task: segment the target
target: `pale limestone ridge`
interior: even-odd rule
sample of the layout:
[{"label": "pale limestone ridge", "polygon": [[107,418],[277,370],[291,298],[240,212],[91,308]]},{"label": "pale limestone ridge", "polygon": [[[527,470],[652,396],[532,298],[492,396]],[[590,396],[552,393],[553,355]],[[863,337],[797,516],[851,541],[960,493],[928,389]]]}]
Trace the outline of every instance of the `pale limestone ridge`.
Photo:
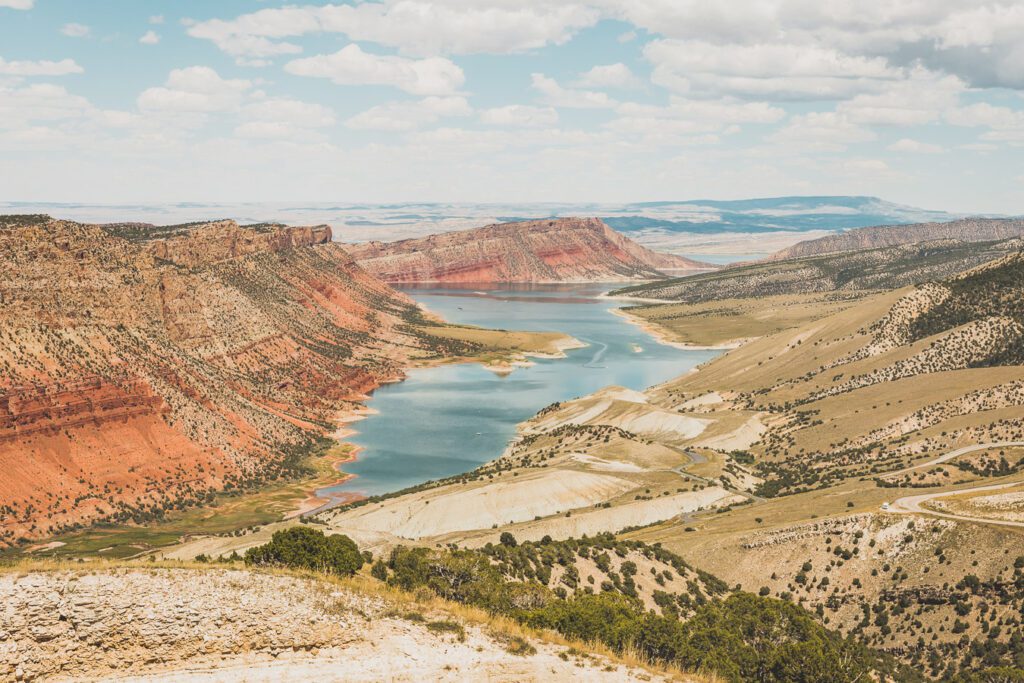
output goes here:
[{"label": "pale limestone ridge", "polygon": [[578,662],[558,655],[566,648],[535,641],[537,653],[525,656],[510,654],[499,636],[467,623],[465,641],[428,631],[425,623],[396,617],[385,599],[365,595],[326,581],[238,570],[206,569],[123,568],[92,571],[61,571],[0,574],[0,682],[46,679],[75,680],[184,680],[253,681],[310,680],[379,681],[466,680],[539,681],[581,679],[603,681],[655,680],[648,673],[616,665],[595,656]]}]

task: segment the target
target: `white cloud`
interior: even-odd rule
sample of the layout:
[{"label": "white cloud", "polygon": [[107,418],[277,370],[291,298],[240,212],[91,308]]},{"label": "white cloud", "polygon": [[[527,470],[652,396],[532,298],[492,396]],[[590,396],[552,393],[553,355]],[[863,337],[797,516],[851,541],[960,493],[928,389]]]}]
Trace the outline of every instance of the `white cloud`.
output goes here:
[{"label": "white cloud", "polygon": [[593,25],[599,19],[599,12],[578,2],[553,3],[511,2],[500,0],[480,0],[470,3],[459,0],[386,0],[380,3],[326,6],[321,10],[325,30],[345,33],[353,40],[370,41],[399,48],[402,52],[418,55],[522,52],[552,44],[559,45],[568,41],[578,29]]},{"label": "white cloud", "polygon": [[561,86],[556,80],[541,73],[532,73],[531,78],[531,84],[534,89],[541,93],[546,103],[557,107],[578,108],[612,108],[618,103],[603,92],[578,89],[568,89]]},{"label": "white cloud", "polygon": [[938,120],[944,112],[956,106],[959,96],[966,88],[965,84],[956,76],[937,76],[919,68],[908,74],[908,80],[889,83],[882,92],[860,94],[838,105],[837,110],[856,123],[879,125],[912,126],[928,123]]},{"label": "white cloud", "polygon": [[355,129],[391,131],[396,132],[413,130],[423,125],[434,123],[445,117],[469,116],[473,111],[465,98],[457,96],[441,97],[434,96],[411,102],[395,102],[372,107],[348,119],[345,123],[347,127]]},{"label": "white cloud", "polygon": [[1004,130],[1018,128],[1024,128],[1024,111],[1016,110],[1001,106],[996,106],[985,102],[981,102],[970,105],[952,109],[947,112],[945,118],[950,124],[967,127],[986,127]]},{"label": "white cloud", "polygon": [[867,173],[887,173],[892,169],[884,160],[865,158],[859,159],[851,159],[842,163],[842,168],[846,171],[852,173],[866,172]]},{"label": "white cloud", "polygon": [[209,112],[229,110],[238,106],[242,99],[243,93],[252,86],[248,80],[234,79],[223,79],[211,67],[195,66],[171,71],[164,86],[146,89],[138,98],[138,105],[142,110],[185,112]]},{"label": "white cloud", "polygon": [[1004,143],[1016,147],[1024,145],[1024,129],[1005,129],[1003,130],[994,130],[983,133],[980,137],[981,141]]},{"label": "white cloud", "polygon": [[302,127],[323,127],[333,125],[335,121],[334,113],[331,109],[319,104],[284,98],[264,100],[245,106],[242,112],[243,117],[252,121],[271,122],[283,122]]},{"label": "white cloud", "polygon": [[747,45],[718,45],[701,41],[656,40],[644,47],[644,55],[654,66],[652,82],[680,93],[726,94],[759,99],[797,100],[801,99],[816,100],[843,99],[864,92],[876,91],[888,83],[901,77],[901,71],[890,66],[884,58],[847,55],[827,47],[778,43],[762,43]]},{"label": "white cloud", "polygon": [[217,19],[196,23],[188,29],[188,35],[213,41],[222,51],[239,59],[250,58],[264,58],[301,52],[301,47],[292,43],[275,40],[288,36],[299,36],[319,29],[319,23],[315,15],[315,8],[286,7],[278,9],[266,9],[228,21]]},{"label": "white cloud", "polygon": [[164,23],[165,19],[164,15],[153,15],[148,18],[148,23],[154,25],[160,25]]},{"label": "white cloud", "polygon": [[58,76],[83,73],[84,69],[71,59],[65,59],[58,61],[43,60],[39,61],[7,61],[0,57],[0,74],[12,76]]},{"label": "white cloud", "polygon": [[639,80],[625,64],[620,62],[607,65],[598,65],[583,73],[573,85],[584,88],[628,88],[639,85]]},{"label": "white cloud", "polygon": [[91,30],[89,26],[77,23],[67,23],[61,27],[60,31],[64,36],[79,38],[88,36]]},{"label": "white cloud", "polygon": [[417,60],[395,56],[383,56],[365,52],[353,43],[335,53],[294,60],[285,65],[285,70],[291,74],[304,76],[326,78],[339,85],[384,85],[396,87],[411,94],[422,95],[447,95],[455,93],[465,80],[462,69],[446,58],[436,57]]},{"label": "white cloud", "polygon": [[[884,59],[895,68],[919,65],[932,71],[956,75],[976,87],[1004,86],[1024,89],[1019,37],[1024,29],[1024,5],[1014,0],[927,0],[868,0],[856,3],[832,1],[813,3],[802,0],[759,0],[755,2],[710,3],[700,0],[603,0],[606,13],[653,33],[676,41],[705,43],[727,50],[741,50],[760,45],[783,44],[793,47],[835,51],[854,59]],[[798,90],[806,93],[808,83]]]},{"label": "white cloud", "polygon": [[79,118],[90,112],[92,108],[86,99],[69,93],[64,87],[51,84],[34,84],[23,87],[8,88],[0,87],[0,128],[18,129],[36,121],[55,121]]},{"label": "white cloud", "polygon": [[27,10],[32,9],[35,0],[0,0],[0,7],[4,7],[19,10]]},{"label": "white cloud", "polygon": [[[617,118],[605,125],[608,129],[627,134],[674,143],[693,144],[695,135],[714,133],[735,133],[738,129],[737,124],[769,124],[778,122],[786,115],[783,109],[761,102],[749,102],[732,99],[710,100],[695,100],[672,96],[668,106],[658,106],[627,102],[616,108]],[[717,141],[705,136],[698,139],[702,144]]]},{"label": "white cloud", "polygon": [[876,136],[873,132],[852,122],[846,117],[835,112],[811,112],[807,114],[791,116],[786,126],[768,136],[768,140],[794,153],[801,153],[809,151],[836,152],[844,151],[848,145],[874,140]]},{"label": "white cloud", "polygon": [[460,0],[384,0],[380,2],[264,9],[229,20],[216,19],[197,23],[187,31],[194,37],[211,40],[224,51],[236,57],[264,57],[297,51],[293,44],[278,41],[318,32],[342,33],[354,41],[366,41],[397,48],[405,55],[432,56],[443,54],[501,53],[519,52],[567,42],[577,30],[595,24],[600,15],[598,10],[581,2],[553,3],[509,2],[505,0],[480,0],[470,3]]},{"label": "white cloud", "polygon": [[483,110],[480,114],[480,122],[491,125],[514,127],[549,127],[557,124],[559,117],[557,111],[550,107],[537,107],[525,105],[509,105]]},{"label": "white cloud", "polygon": [[139,43],[147,45],[154,45],[160,42],[160,37],[154,30],[149,30],[139,38]]},{"label": "white cloud", "polygon": [[1009,144],[1013,146],[1024,144],[1024,111],[991,104],[984,102],[952,109],[945,116],[946,121],[956,126],[989,128],[980,137],[981,142],[979,147],[994,143]]},{"label": "white cloud", "polygon": [[938,145],[922,142],[907,138],[903,138],[887,146],[889,151],[924,154],[934,154],[943,152],[944,148]]},{"label": "white cloud", "polygon": [[[252,105],[243,110],[243,121],[235,128],[234,133],[236,137],[253,139],[302,141],[325,140],[320,129],[333,125],[335,120],[332,112],[327,108],[319,105],[290,100],[272,100],[258,105]],[[272,105],[265,108],[261,105]]]},{"label": "white cloud", "polygon": [[631,103],[625,103],[616,110],[621,116],[646,116],[665,119],[669,118],[684,119],[720,124],[731,123],[758,123],[763,124],[779,122],[785,115],[785,110],[764,102],[749,102],[735,99],[703,100],[688,99],[672,95],[669,106],[664,107]]}]

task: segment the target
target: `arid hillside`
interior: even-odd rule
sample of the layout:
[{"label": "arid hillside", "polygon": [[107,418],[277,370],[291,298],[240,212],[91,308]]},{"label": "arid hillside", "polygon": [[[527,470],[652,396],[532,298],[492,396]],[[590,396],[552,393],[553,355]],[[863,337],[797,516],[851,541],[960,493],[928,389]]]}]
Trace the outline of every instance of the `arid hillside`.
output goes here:
[{"label": "arid hillside", "polygon": [[837,293],[846,298],[944,279],[1019,250],[1024,244],[1020,238],[984,241],[961,236],[961,238],[840,250],[823,254],[797,254],[790,257],[737,265],[717,271],[628,287],[614,291],[613,295],[693,303],[710,303],[727,299],[750,298],[762,299],[773,296]]},{"label": "arid hillside", "polygon": [[716,267],[673,255],[654,252],[617,233],[597,218],[560,218],[553,219],[491,225],[471,230],[447,233],[389,243],[371,242],[349,247],[350,252],[365,269],[388,282],[397,283],[433,282],[504,282],[508,283],[591,282],[665,279],[664,270],[708,270]]},{"label": "arid hillside", "polygon": [[[329,528],[352,536],[377,552],[407,542],[486,548],[507,531],[522,543],[618,530],[619,537],[660,544],[733,586],[797,603],[817,614],[821,623],[889,653],[931,676],[950,679],[979,667],[1012,664],[1024,651],[1015,634],[1024,597],[1024,366],[1020,365],[1024,346],[1024,258],[1016,253],[944,280],[833,304],[813,297],[801,308],[794,297],[766,302],[763,308],[779,320],[749,320],[746,325],[772,331],[749,335],[737,324],[737,336],[755,338],[688,374],[639,393],[613,387],[547,408],[519,426],[519,436],[499,459],[465,475],[320,515]],[[185,546],[178,558],[209,551],[229,553],[266,540],[267,529],[251,536]],[[695,323],[712,329],[715,310]],[[732,304],[725,303],[717,315],[728,322]]]},{"label": "arid hillside", "polygon": [[407,359],[464,351],[470,344],[423,333],[435,323],[423,319],[414,303],[359,267],[340,245],[331,243],[330,227],[294,228],[272,225],[242,227],[230,221],[181,226],[85,225],[38,216],[8,216],[0,219],[0,472],[0,544],[49,534],[95,520],[147,521],[169,509],[207,498],[212,491],[246,486],[293,472],[338,416],[371,387],[400,375]]},{"label": "arid hillside", "polygon": [[688,443],[734,481],[739,471],[758,500],[751,505],[683,523],[673,520],[627,536],[660,543],[731,584],[796,601],[817,612],[824,621],[937,677],[953,678],[958,672],[1019,661],[1019,610],[1024,601],[1024,502],[1019,493],[1024,461],[1019,446],[1024,440],[1024,342],[1021,307],[1024,259],[1014,254],[941,281],[872,296],[836,311],[822,307],[820,316],[746,343],[695,372],[649,392],[653,404],[705,422],[703,434]]},{"label": "arid hillside", "polygon": [[955,240],[961,242],[982,242],[1006,240],[1024,236],[1024,219],[1018,218],[1005,219],[993,218],[967,218],[944,222],[934,222],[903,225],[884,225],[852,229],[838,234],[800,242],[771,256],[771,260],[783,260],[791,258],[903,245],[940,240]]}]

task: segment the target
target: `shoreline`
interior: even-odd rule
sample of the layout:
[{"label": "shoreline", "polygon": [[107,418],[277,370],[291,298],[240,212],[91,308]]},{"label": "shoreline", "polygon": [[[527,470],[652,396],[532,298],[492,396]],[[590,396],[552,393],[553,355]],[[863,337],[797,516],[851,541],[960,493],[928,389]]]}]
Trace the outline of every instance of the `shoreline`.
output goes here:
[{"label": "shoreline", "polygon": [[484,368],[501,376],[507,376],[517,368],[532,367],[536,365],[530,358],[547,359],[563,359],[567,357],[566,351],[589,347],[587,343],[566,334],[562,339],[553,342],[554,351],[543,351],[523,352],[516,354],[508,359],[495,362],[477,361],[481,363]]},{"label": "shoreline", "polygon": [[669,331],[657,324],[630,313],[620,308],[613,308],[608,311],[621,317],[653,337],[658,343],[680,349],[693,351],[712,350],[726,351],[735,349],[755,338],[743,338],[716,345],[698,345],[671,339]]},{"label": "shoreline", "polygon": [[284,515],[283,519],[288,520],[316,513],[334,506],[362,500],[365,496],[355,492],[324,496],[318,495],[320,491],[340,485],[356,477],[357,475],[345,472],[340,466],[356,461],[363,448],[345,440],[359,432],[346,426],[351,423],[359,421],[378,411],[367,406],[362,406],[350,413],[343,413],[336,418],[338,429],[329,435],[337,441],[337,448],[347,447],[346,454],[331,458],[327,464],[337,475],[336,479],[328,483],[321,483],[308,490],[306,497],[291,511]]},{"label": "shoreline", "polygon": [[[339,475],[334,482],[308,489],[307,494],[295,508],[284,516],[284,520],[320,513],[338,506],[366,499],[366,495],[354,492],[325,496],[318,495],[319,491],[346,483],[359,475],[343,471],[340,466],[357,461],[364,448],[346,440],[359,432],[347,425],[363,420],[379,411],[362,403],[358,408],[340,413],[334,420],[339,428],[329,435],[337,441],[338,447],[347,446],[349,450],[345,456],[333,459],[329,464]],[[462,357],[417,361],[402,369],[402,376],[384,380],[370,392],[384,385],[405,381],[408,372],[421,369],[427,369],[449,364],[478,363],[485,369],[504,377],[519,367],[528,367],[536,365],[527,358],[558,359],[567,358],[566,351],[579,348],[586,348],[587,344],[569,335],[564,335],[551,343],[552,351],[523,352],[515,354],[508,359],[497,363],[489,363],[483,358]],[[357,400],[363,402],[371,399],[371,394],[363,394]]]},{"label": "shoreline", "polygon": [[595,298],[615,301],[634,302],[652,304],[665,304],[678,303],[677,301],[644,297],[637,297],[625,295],[618,295],[614,296],[605,291]]}]

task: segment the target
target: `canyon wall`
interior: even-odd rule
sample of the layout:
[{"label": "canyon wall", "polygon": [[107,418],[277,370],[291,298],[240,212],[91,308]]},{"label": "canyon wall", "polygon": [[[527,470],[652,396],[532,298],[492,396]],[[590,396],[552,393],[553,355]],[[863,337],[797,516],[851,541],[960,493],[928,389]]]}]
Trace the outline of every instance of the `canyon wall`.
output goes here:
[{"label": "canyon wall", "polygon": [[330,227],[240,226],[230,221],[174,227],[86,225],[39,216],[0,216],[0,473],[0,545],[44,536],[100,520],[145,522],[185,503],[205,500],[213,491],[263,482],[294,471],[302,457],[331,426],[331,420],[381,381],[398,377],[410,355],[427,348],[414,329],[420,313],[413,302],[359,267],[340,245],[331,242]]},{"label": "canyon wall", "polygon": [[597,282],[663,279],[663,270],[697,270],[715,268],[678,256],[654,252],[617,233],[597,218],[560,218],[492,225],[470,230],[447,233],[389,243],[371,242],[349,247],[350,252],[363,267],[386,281],[394,283],[432,282],[504,282],[508,283]]}]

